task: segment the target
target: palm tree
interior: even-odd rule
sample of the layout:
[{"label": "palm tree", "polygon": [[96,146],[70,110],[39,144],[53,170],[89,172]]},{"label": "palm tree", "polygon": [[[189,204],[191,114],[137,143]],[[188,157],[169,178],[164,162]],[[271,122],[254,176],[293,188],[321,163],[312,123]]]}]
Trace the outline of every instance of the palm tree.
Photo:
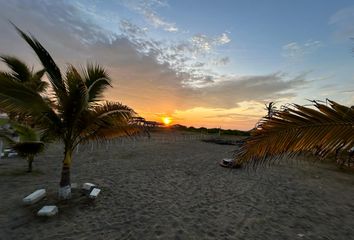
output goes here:
[{"label": "palm tree", "polygon": [[59,192],[59,199],[67,199],[71,197],[70,176],[70,169],[72,161],[72,153],[77,145],[92,140],[104,140],[119,136],[125,136],[135,134],[139,132],[140,128],[133,123],[132,118],[137,114],[130,108],[120,103],[112,102],[101,102],[103,92],[110,84],[110,79],[106,71],[98,65],[89,64],[80,72],[73,66],[69,66],[63,76],[57,65],[44,47],[32,36],[28,35],[15,26],[16,30],[31,47],[37,55],[47,73],[51,88],[51,92],[47,94],[50,101],[46,99],[37,92],[25,86],[7,75],[0,76],[0,108],[6,111],[30,115],[36,122],[36,126],[42,131],[44,136],[49,136],[55,139],[62,141],[64,145],[64,153]]},{"label": "palm tree", "polygon": [[289,157],[293,157],[303,152],[311,151],[323,158],[327,157],[330,154],[338,154],[338,150],[345,151],[349,151],[354,145],[354,106],[348,107],[339,104],[333,101],[328,100],[328,105],[315,101],[312,102],[314,108],[297,105],[295,104],[280,111],[276,112],[272,118],[263,118],[260,123],[241,147],[236,153],[234,163],[238,165],[246,163],[253,163],[254,166],[274,160],[280,159],[285,156]]},{"label": "palm tree", "polygon": [[[12,149],[13,149],[21,156],[27,158],[28,168],[27,172],[32,172],[32,164],[35,156],[44,150],[44,142],[42,141],[42,137],[40,133],[36,131],[32,128],[25,125],[20,124],[12,122],[11,126],[13,130],[7,129],[0,129],[0,137],[9,143]],[[20,137],[18,141],[14,140],[14,133]]]}]

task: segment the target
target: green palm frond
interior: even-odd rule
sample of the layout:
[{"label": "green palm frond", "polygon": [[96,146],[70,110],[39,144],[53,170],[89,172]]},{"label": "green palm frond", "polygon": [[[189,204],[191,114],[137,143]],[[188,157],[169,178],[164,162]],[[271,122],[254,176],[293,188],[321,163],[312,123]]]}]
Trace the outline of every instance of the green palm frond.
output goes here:
[{"label": "green palm frond", "polygon": [[44,92],[47,88],[49,85],[48,83],[42,80],[43,77],[46,71],[44,70],[46,69],[42,69],[42,70],[36,72],[32,75],[31,80],[28,85],[29,85],[29,87],[40,93]]},{"label": "green palm frond", "polygon": [[17,58],[16,57],[8,56],[0,56],[1,60],[12,70],[11,75],[16,79],[21,82],[26,82],[30,80],[31,76],[32,75],[30,70],[26,64]]},{"label": "green palm frond", "polygon": [[29,141],[33,142],[38,141],[40,141],[40,134],[34,129],[25,125],[13,122],[12,121],[11,125],[15,132],[19,135],[21,143],[22,142]]},{"label": "green palm frond", "polygon": [[39,115],[44,114],[51,111],[51,109],[48,105],[38,93],[27,87],[21,83],[15,80],[7,74],[0,73],[0,108],[6,112],[13,112],[21,114],[26,113],[35,115]]},{"label": "green palm frond", "polygon": [[80,137],[79,141],[83,142],[94,139],[99,140],[103,140],[121,136],[131,136],[140,133],[142,130],[141,126],[132,122],[133,118],[136,114],[132,109],[122,104],[118,103],[110,102],[106,102],[106,103],[94,106],[90,112],[86,114],[84,119],[81,119]]},{"label": "green palm frond", "polygon": [[236,157],[235,161],[240,164],[251,162],[256,165],[265,163],[272,159],[279,159],[285,156],[293,157],[300,153],[308,151],[312,151],[324,158],[340,149],[346,152],[354,146],[354,107],[350,108],[329,100],[327,105],[314,101],[313,102],[315,108],[306,107],[298,105],[294,105],[276,113],[272,118],[264,118],[253,132],[251,137],[246,140],[244,145],[236,153]]},{"label": "green palm frond", "polygon": [[49,76],[49,79],[58,100],[61,103],[65,101],[67,96],[67,92],[64,80],[63,79],[59,68],[45,48],[44,48],[38,40],[32,36],[30,36],[25,33],[15,25],[13,24],[12,24],[25,41],[30,45],[37,55]]},{"label": "green palm frond", "polygon": [[84,68],[83,74],[87,88],[88,88],[89,98],[89,102],[94,102],[99,101],[101,100],[103,91],[108,87],[112,85],[110,83],[111,81],[107,73],[103,68],[98,65],[90,64],[88,64],[86,68],[85,70]]},{"label": "green palm frond", "polygon": [[63,103],[56,106],[59,114],[63,122],[64,128],[73,129],[69,131],[72,131],[76,128],[77,123],[80,119],[80,115],[87,110],[88,104],[88,91],[85,83],[81,76],[73,65],[69,65],[65,75],[65,80],[67,88],[67,98]]},{"label": "green palm frond", "polygon": [[31,89],[25,85],[20,82],[15,80],[10,76],[8,74],[0,73],[0,109],[8,113],[13,114],[19,116],[29,116],[32,118],[32,122],[35,122],[37,126],[43,130],[50,129],[51,132],[60,132],[62,127],[61,121],[55,112],[50,103],[47,99],[42,97],[39,93]]},{"label": "green palm frond", "polygon": [[19,142],[15,144],[10,148],[14,149],[20,156],[26,157],[30,155],[36,155],[44,151],[45,147],[45,146],[44,142],[38,141],[27,141],[23,142]]}]

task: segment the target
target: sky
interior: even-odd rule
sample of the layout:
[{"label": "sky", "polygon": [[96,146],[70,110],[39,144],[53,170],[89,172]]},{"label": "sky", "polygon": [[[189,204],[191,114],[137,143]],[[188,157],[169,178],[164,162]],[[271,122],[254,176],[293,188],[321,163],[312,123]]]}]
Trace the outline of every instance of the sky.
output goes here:
[{"label": "sky", "polygon": [[[330,99],[349,106],[354,105],[354,1],[342,0],[214,0],[84,0],[52,1],[0,0],[0,54],[14,55],[24,60],[36,69],[41,68],[34,54],[9,23],[9,19],[23,30],[32,34],[42,43],[63,70],[70,64],[81,67],[89,63],[98,63],[106,68],[110,75],[113,87],[107,91],[106,99],[121,102],[131,107],[146,119],[160,121],[163,116],[171,117],[173,122],[189,126],[217,127],[247,130],[253,128],[259,119],[265,115],[264,104],[274,100],[277,107],[289,103],[308,104],[310,100],[323,100]],[[0,69],[7,69],[1,63]]]}]

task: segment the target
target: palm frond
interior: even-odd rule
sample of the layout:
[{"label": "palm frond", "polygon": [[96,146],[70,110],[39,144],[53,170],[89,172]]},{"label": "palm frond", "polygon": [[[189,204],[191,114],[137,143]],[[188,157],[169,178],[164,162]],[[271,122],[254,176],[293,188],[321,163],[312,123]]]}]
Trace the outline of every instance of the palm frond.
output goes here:
[{"label": "palm frond", "polygon": [[110,83],[111,81],[107,73],[104,68],[103,68],[98,65],[90,64],[89,63],[85,69],[84,69],[83,73],[86,85],[88,89],[89,97],[89,102],[93,102],[100,101],[104,90],[111,85]]},{"label": "palm frond", "polygon": [[29,155],[36,155],[40,153],[45,149],[45,145],[43,142],[39,141],[26,141],[24,142],[19,142],[14,144],[11,148],[15,150],[18,154],[24,157],[26,157]]},{"label": "palm frond", "polygon": [[252,162],[256,165],[265,163],[272,159],[279,159],[285,156],[295,156],[300,153],[308,151],[314,151],[320,156],[324,158],[340,149],[346,151],[354,146],[354,109],[344,106],[332,101],[328,101],[329,106],[316,101],[312,101],[315,108],[306,107],[298,105],[294,105],[277,112],[272,118],[264,118],[252,133],[252,136],[246,139],[245,143],[236,153],[236,157],[235,161],[240,164]]},{"label": "palm frond", "polygon": [[104,104],[94,106],[92,110],[87,114],[85,114],[85,119],[82,119],[81,127],[80,131],[80,142],[87,141],[93,139],[99,140],[100,139],[108,139],[121,136],[131,136],[139,133],[142,131],[142,127],[137,124],[132,120],[136,114],[132,109],[122,104],[118,103],[111,102],[107,102]]},{"label": "palm frond", "polygon": [[24,113],[32,113],[41,115],[42,114],[51,111],[51,109],[48,105],[38,93],[34,91],[17,81],[16,81],[11,77],[5,74],[0,73],[0,108],[6,112],[16,112],[21,114]]},{"label": "palm frond", "polygon": [[49,128],[58,132],[62,126],[60,119],[54,111],[49,102],[38,93],[27,87],[23,84],[15,80],[11,76],[4,74],[0,73],[0,109],[8,113],[19,115],[30,115],[37,124],[44,129]]},{"label": "palm frond", "polygon": [[33,74],[30,82],[31,88],[40,93],[44,92],[47,88],[49,84],[46,82],[42,80],[42,78],[46,71],[44,69],[38,71]]},{"label": "palm frond", "polygon": [[11,75],[16,79],[19,81],[23,82],[27,82],[31,77],[31,72],[27,65],[16,57],[8,56],[0,56],[1,60],[12,70]]},{"label": "palm frond", "polygon": [[41,140],[40,139],[40,134],[35,129],[25,125],[13,122],[11,124],[12,127],[19,136],[21,142],[30,141],[32,142]]},{"label": "palm frond", "polygon": [[87,109],[88,103],[88,90],[84,81],[74,66],[70,65],[69,66],[66,72],[66,83],[68,90],[68,96],[67,100],[64,105],[60,106],[63,120],[71,125],[75,125],[75,122],[79,120],[80,115],[83,111]]},{"label": "palm frond", "polygon": [[59,68],[45,48],[44,48],[38,40],[32,36],[30,36],[25,33],[14,24],[12,22],[12,24],[25,41],[29,44],[32,49],[34,50],[49,76],[49,79],[58,99],[58,101],[62,102],[66,100],[67,94],[65,83],[63,79]]}]

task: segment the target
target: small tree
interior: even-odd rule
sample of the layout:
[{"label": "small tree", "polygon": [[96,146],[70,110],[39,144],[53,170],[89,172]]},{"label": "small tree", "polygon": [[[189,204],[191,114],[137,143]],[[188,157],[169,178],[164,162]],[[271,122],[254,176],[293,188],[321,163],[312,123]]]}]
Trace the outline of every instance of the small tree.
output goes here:
[{"label": "small tree", "polygon": [[[2,129],[0,132],[0,138],[1,138],[8,142],[12,149],[13,149],[21,156],[27,159],[28,164],[28,168],[27,172],[32,172],[32,164],[35,156],[43,151],[44,147],[44,143],[41,138],[41,134],[30,127],[12,122],[11,126],[13,130],[7,129]],[[13,138],[14,134],[19,135],[19,140],[17,141]]]},{"label": "small tree", "polygon": [[44,97],[37,92],[25,86],[7,75],[0,75],[0,108],[7,112],[11,112],[28,115],[35,120],[37,126],[42,132],[44,136],[53,138],[62,141],[64,145],[64,153],[59,192],[59,199],[67,199],[71,197],[71,191],[70,170],[72,162],[72,153],[77,145],[92,140],[104,140],[119,136],[128,136],[140,132],[141,128],[134,123],[133,118],[136,114],[131,108],[120,103],[112,102],[101,102],[103,92],[110,84],[110,79],[106,71],[98,65],[89,64],[79,72],[74,66],[69,65],[64,75],[61,72],[57,65],[44,47],[33,37],[28,35],[15,26],[15,27],[24,40],[28,43],[37,55],[47,73],[51,88],[51,92],[47,92],[48,99]]}]

